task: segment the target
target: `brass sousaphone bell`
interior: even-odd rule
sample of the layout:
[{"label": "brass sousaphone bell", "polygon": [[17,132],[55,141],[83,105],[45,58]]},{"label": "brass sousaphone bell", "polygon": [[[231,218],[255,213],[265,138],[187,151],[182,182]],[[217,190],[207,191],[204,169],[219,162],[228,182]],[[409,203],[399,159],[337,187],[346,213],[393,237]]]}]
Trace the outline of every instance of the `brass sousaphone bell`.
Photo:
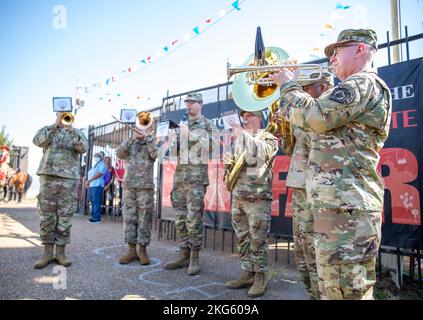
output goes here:
[{"label": "brass sousaphone bell", "polygon": [[242,66],[233,66],[228,63],[227,68],[227,74],[228,80],[234,76],[232,89],[232,93],[235,103],[243,110],[253,112],[263,110],[271,106],[279,99],[280,95],[277,85],[267,75],[277,72],[282,68],[286,68],[299,69],[298,81],[315,81],[320,79],[323,75],[323,71],[320,65],[314,64],[284,64],[282,63],[290,57],[284,50],[278,47],[266,47],[265,49],[260,27],[257,28],[255,47],[255,52],[248,57]]}]

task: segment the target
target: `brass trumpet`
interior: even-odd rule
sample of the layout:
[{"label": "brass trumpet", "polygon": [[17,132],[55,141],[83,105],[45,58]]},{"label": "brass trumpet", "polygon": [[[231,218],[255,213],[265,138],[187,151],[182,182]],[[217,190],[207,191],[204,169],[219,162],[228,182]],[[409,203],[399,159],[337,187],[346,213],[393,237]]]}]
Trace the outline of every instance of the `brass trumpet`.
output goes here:
[{"label": "brass trumpet", "polygon": [[142,112],[137,113],[137,120],[135,126],[136,127],[133,127],[122,121],[118,119],[112,115],[113,118],[120,123],[125,126],[129,129],[140,134],[141,134],[141,130],[151,129],[153,124],[153,118],[149,112],[142,111]]},{"label": "brass trumpet", "polygon": [[271,73],[278,72],[282,68],[289,68],[305,70],[309,70],[311,72],[299,73],[298,81],[316,81],[322,78],[323,74],[323,71],[321,66],[317,64],[292,64],[270,65],[237,66],[232,66],[228,61],[227,66],[227,75],[228,81],[235,75],[241,73],[248,72],[247,77],[249,84],[260,85],[272,85],[275,83],[271,79],[266,76],[262,77],[264,73]]},{"label": "brass trumpet", "polygon": [[151,127],[153,123],[153,119],[150,113],[148,112],[142,111],[137,114],[137,118],[138,120],[136,123],[136,127],[143,130],[143,129],[147,129]]},{"label": "brass trumpet", "polygon": [[74,121],[74,115],[70,112],[65,112],[61,117],[61,121],[62,125],[66,126],[71,125]]}]

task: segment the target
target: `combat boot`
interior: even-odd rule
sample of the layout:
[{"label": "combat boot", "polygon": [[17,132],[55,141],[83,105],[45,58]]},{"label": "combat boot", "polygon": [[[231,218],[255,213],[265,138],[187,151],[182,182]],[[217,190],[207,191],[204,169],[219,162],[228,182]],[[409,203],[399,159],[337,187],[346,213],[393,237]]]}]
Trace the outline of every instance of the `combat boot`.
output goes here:
[{"label": "combat boot", "polygon": [[242,275],[237,279],[228,281],[225,283],[225,287],[229,289],[239,289],[246,288],[252,286],[255,280],[255,272],[244,271]]},{"label": "combat boot", "polygon": [[44,244],[44,253],[42,257],[35,263],[34,268],[37,269],[41,269],[47,266],[49,263],[54,262],[53,251],[54,244]]},{"label": "combat boot", "polygon": [[253,285],[247,293],[248,297],[256,298],[261,296],[265,293],[267,285],[266,274],[263,272],[256,272],[255,275],[255,280]]},{"label": "combat boot", "polygon": [[179,260],[172,262],[169,263],[164,266],[164,269],[169,270],[173,270],[181,268],[185,268],[189,266],[190,260],[190,248],[181,248],[180,251],[180,256]]},{"label": "combat boot", "polygon": [[72,263],[70,259],[65,256],[65,245],[56,245],[56,255],[55,257],[58,263],[63,266],[66,267],[70,266]]},{"label": "combat boot", "polygon": [[141,265],[148,265],[150,264],[150,260],[146,250],[147,245],[141,245],[140,243],[139,250],[139,260]]},{"label": "combat boot", "polygon": [[119,262],[121,264],[128,264],[130,263],[138,260],[138,256],[136,250],[136,244],[132,243],[128,243],[128,253],[120,257]]},{"label": "combat boot", "polygon": [[199,256],[199,250],[197,249],[192,249],[191,251],[189,267],[188,268],[188,274],[191,275],[196,275],[200,273]]}]

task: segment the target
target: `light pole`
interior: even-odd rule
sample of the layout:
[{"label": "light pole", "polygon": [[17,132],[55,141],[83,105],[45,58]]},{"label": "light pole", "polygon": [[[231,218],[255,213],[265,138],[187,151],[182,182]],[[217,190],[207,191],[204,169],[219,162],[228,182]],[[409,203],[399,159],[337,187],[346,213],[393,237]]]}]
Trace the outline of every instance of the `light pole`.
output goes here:
[{"label": "light pole", "polygon": [[[398,0],[391,0],[391,20],[392,36],[392,40],[398,40],[399,38],[399,16],[398,11],[399,9]],[[399,45],[395,45],[394,47],[393,45],[393,63],[398,63],[399,61]]]}]

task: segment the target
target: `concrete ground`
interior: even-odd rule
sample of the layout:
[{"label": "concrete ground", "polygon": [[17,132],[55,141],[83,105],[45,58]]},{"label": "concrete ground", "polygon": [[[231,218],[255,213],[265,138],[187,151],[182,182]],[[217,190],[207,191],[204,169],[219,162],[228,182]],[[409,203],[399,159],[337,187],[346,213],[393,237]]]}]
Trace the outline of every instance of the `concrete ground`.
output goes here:
[{"label": "concrete ground", "polygon": [[[214,251],[209,244],[200,254],[201,273],[196,276],[189,276],[185,269],[169,271],[163,269],[163,265],[178,256],[177,243],[171,240],[157,240],[157,231],[153,230],[151,243],[148,250],[152,263],[148,266],[142,266],[137,262],[124,266],[118,263],[119,256],[125,252],[126,246],[123,242],[123,233],[121,220],[113,221],[109,218],[104,219],[100,225],[91,225],[86,222],[88,217],[83,215],[74,215],[71,233],[71,244],[66,247],[68,255],[73,261],[72,266],[66,269],[52,264],[41,270],[33,269],[34,262],[43,254],[39,238],[39,218],[34,201],[27,201],[20,205],[0,203],[0,299],[82,299],[87,300],[122,299],[213,300],[247,300],[246,289],[238,290],[229,290],[224,287],[224,282],[238,276],[240,272],[240,261],[236,254],[232,254],[230,249],[223,252],[219,249]],[[258,299],[269,300],[303,300],[309,298],[298,278],[291,251],[291,262],[288,266],[284,251],[280,250],[278,262],[273,261],[274,252],[270,257],[270,264],[268,289],[264,296]]]}]

